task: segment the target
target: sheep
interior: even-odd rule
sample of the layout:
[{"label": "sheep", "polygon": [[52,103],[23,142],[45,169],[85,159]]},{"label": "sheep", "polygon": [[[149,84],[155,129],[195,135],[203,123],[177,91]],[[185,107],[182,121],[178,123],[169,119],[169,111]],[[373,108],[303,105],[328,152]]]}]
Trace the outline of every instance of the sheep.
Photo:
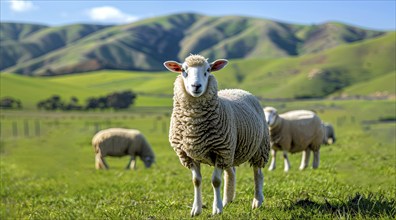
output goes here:
[{"label": "sheep", "polygon": [[[264,200],[263,189],[264,177],[261,170],[269,160],[269,134],[262,109],[257,98],[248,92],[237,89],[218,90],[217,81],[212,72],[220,70],[227,65],[228,61],[223,58],[210,63],[202,55],[189,55],[182,64],[175,61],[167,61],[163,65],[172,72],[179,73],[174,83],[173,109],[171,117],[169,136],[169,141],[177,155],[182,165],[191,170],[194,189],[194,201],[190,216],[198,216],[202,211],[202,203],[201,186],[202,178],[200,170],[201,163],[215,167],[211,178],[214,195],[212,214],[220,214],[225,206],[235,198],[235,189],[236,171],[235,167],[247,161],[253,166],[255,190],[252,208],[257,208],[261,206]],[[222,201],[220,195],[221,177],[224,170],[224,196]]]},{"label": "sheep", "polygon": [[314,112],[305,110],[297,110],[278,115],[276,109],[272,107],[266,107],[264,109],[266,120],[269,126],[271,151],[271,155],[272,159],[269,168],[270,171],[275,169],[276,165],[276,151],[281,150],[283,151],[284,163],[284,171],[288,172],[290,168],[290,164],[287,153],[289,152],[294,153],[302,151],[302,160],[299,169],[303,170],[308,166],[311,149],[314,153],[313,166],[315,170],[319,165],[319,153],[323,138],[323,130],[320,119]]},{"label": "sheep", "polygon": [[323,144],[327,145],[331,145],[331,144],[335,143],[336,139],[335,136],[335,132],[333,126],[329,123],[324,123],[323,121],[322,125],[324,129],[324,135]]},{"label": "sheep", "polygon": [[153,151],[151,147],[143,135],[140,131],[134,129],[114,128],[110,128],[108,129],[102,130],[95,134],[92,140],[92,145],[94,149],[95,153],[95,166],[97,170],[103,168],[108,169],[109,167],[103,157],[110,156],[114,156],[119,157],[127,155],[131,157],[126,169],[136,170],[136,162],[135,160],[136,156],[140,157],[144,163],[145,167],[149,168],[155,160],[155,156]]}]

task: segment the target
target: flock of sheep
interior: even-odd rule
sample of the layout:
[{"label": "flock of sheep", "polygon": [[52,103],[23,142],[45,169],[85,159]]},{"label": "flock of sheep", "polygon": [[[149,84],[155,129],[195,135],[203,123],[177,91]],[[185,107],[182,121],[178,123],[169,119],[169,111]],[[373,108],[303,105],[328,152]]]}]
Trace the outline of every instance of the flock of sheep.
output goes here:
[{"label": "flock of sheep", "polygon": [[[312,111],[300,110],[278,114],[276,109],[272,107],[262,108],[257,98],[248,92],[237,89],[218,90],[217,82],[212,72],[220,70],[226,66],[229,61],[222,59],[210,63],[201,55],[191,55],[182,63],[168,61],[163,64],[169,70],[179,74],[174,83],[173,109],[170,126],[169,141],[180,160],[181,164],[191,170],[194,189],[194,199],[191,212],[191,216],[199,215],[202,211],[202,197],[200,164],[206,164],[214,167],[212,178],[212,186],[214,191],[213,214],[220,214],[224,206],[232,201],[235,196],[236,167],[243,163],[247,162],[251,165],[254,177],[254,198],[252,204],[253,209],[261,206],[264,200],[263,190],[264,176],[261,170],[268,163],[270,151],[272,157],[269,170],[274,170],[276,166],[276,151],[282,151],[284,160],[284,171],[289,171],[290,165],[287,154],[302,152],[300,171],[308,166],[311,150],[313,154],[313,168],[319,168],[319,152],[321,144],[331,144],[335,142],[334,128],[329,124],[323,123],[319,117]],[[148,169],[156,159],[154,153],[145,137],[137,130],[113,128],[98,132],[91,141],[95,151],[95,168],[109,168],[104,159],[105,156],[120,156],[129,155],[131,158],[126,169],[136,169],[135,157],[140,157]],[[223,172],[224,174],[224,194],[222,200],[220,193]]]}]

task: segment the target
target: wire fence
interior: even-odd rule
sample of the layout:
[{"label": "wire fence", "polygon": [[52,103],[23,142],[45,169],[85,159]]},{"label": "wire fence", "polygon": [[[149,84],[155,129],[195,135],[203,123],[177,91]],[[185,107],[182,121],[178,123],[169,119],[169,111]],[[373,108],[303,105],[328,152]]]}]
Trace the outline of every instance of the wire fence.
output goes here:
[{"label": "wire fence", "polygon": [[7,116],[2,115],[0,122],[0,139],[21,138],[28,138],[43,137],[49,132],[54,129],[78,129],[82,132],[87,132],[90,134],[94,134],[101,130],[108,128],[115,127],[132,128],[137,129],[141,128],[147,132],[152,133],[157,133],[166,134],[169,130],[169,123],[170,117],[168,113],[156,114],[147,113],[143,114],[128,115],[124,114],[92,115],[59,115],[55,117],[52,114],[50,117],[34,116],[29,117]]}]

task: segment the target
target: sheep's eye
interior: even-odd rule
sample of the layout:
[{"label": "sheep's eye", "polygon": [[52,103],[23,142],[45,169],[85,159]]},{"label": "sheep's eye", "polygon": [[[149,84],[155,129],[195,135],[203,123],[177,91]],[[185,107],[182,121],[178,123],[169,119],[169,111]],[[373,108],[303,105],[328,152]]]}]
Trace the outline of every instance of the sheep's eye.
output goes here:
[{"label": "sheep's eye", "polygon": [[208,68],[204,74],[205,77],[208,75],[206,74],[210,72],[210,68]]},{"label": "sheep's eye", "polygon": [[186,69],[182,69],[182,73],[185,78],[186,76],[187,78],[188,74],[185,70]]}]

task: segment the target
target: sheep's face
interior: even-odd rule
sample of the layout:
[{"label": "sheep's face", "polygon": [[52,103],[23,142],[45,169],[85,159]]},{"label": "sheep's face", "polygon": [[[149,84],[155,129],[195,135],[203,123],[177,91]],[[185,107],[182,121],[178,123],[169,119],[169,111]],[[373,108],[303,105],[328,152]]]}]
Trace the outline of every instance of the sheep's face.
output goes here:
[{"label": "sheep's face", "polygon": [[187,61],[182,64],[178,63],[174,61],[168,61],[164,63],[165,67],[169,70],[173,72],[180,73],[182,76],[186,92],[193,97],[199,97],[205,93],[208,85],[209,76],[213,71],[217,71],[221,69],[227,65],[228,61],[223,59],[217,60],[209,64],[206,59],[201,56],[197,55],[192,55],[185,59]]},{"label": "sheep's face", "polygon": [[151,166],[154,162],[155,161],[153,157],[146,157],[142,158],[142,159],[146,168],[150,168]]},{"label": "sheep's face", "polygon": [[268,107],[264,108],[265,117],[266,121],[270,127],[274,125],[276,120],[278,116],[276,109],[272,107]]}]

